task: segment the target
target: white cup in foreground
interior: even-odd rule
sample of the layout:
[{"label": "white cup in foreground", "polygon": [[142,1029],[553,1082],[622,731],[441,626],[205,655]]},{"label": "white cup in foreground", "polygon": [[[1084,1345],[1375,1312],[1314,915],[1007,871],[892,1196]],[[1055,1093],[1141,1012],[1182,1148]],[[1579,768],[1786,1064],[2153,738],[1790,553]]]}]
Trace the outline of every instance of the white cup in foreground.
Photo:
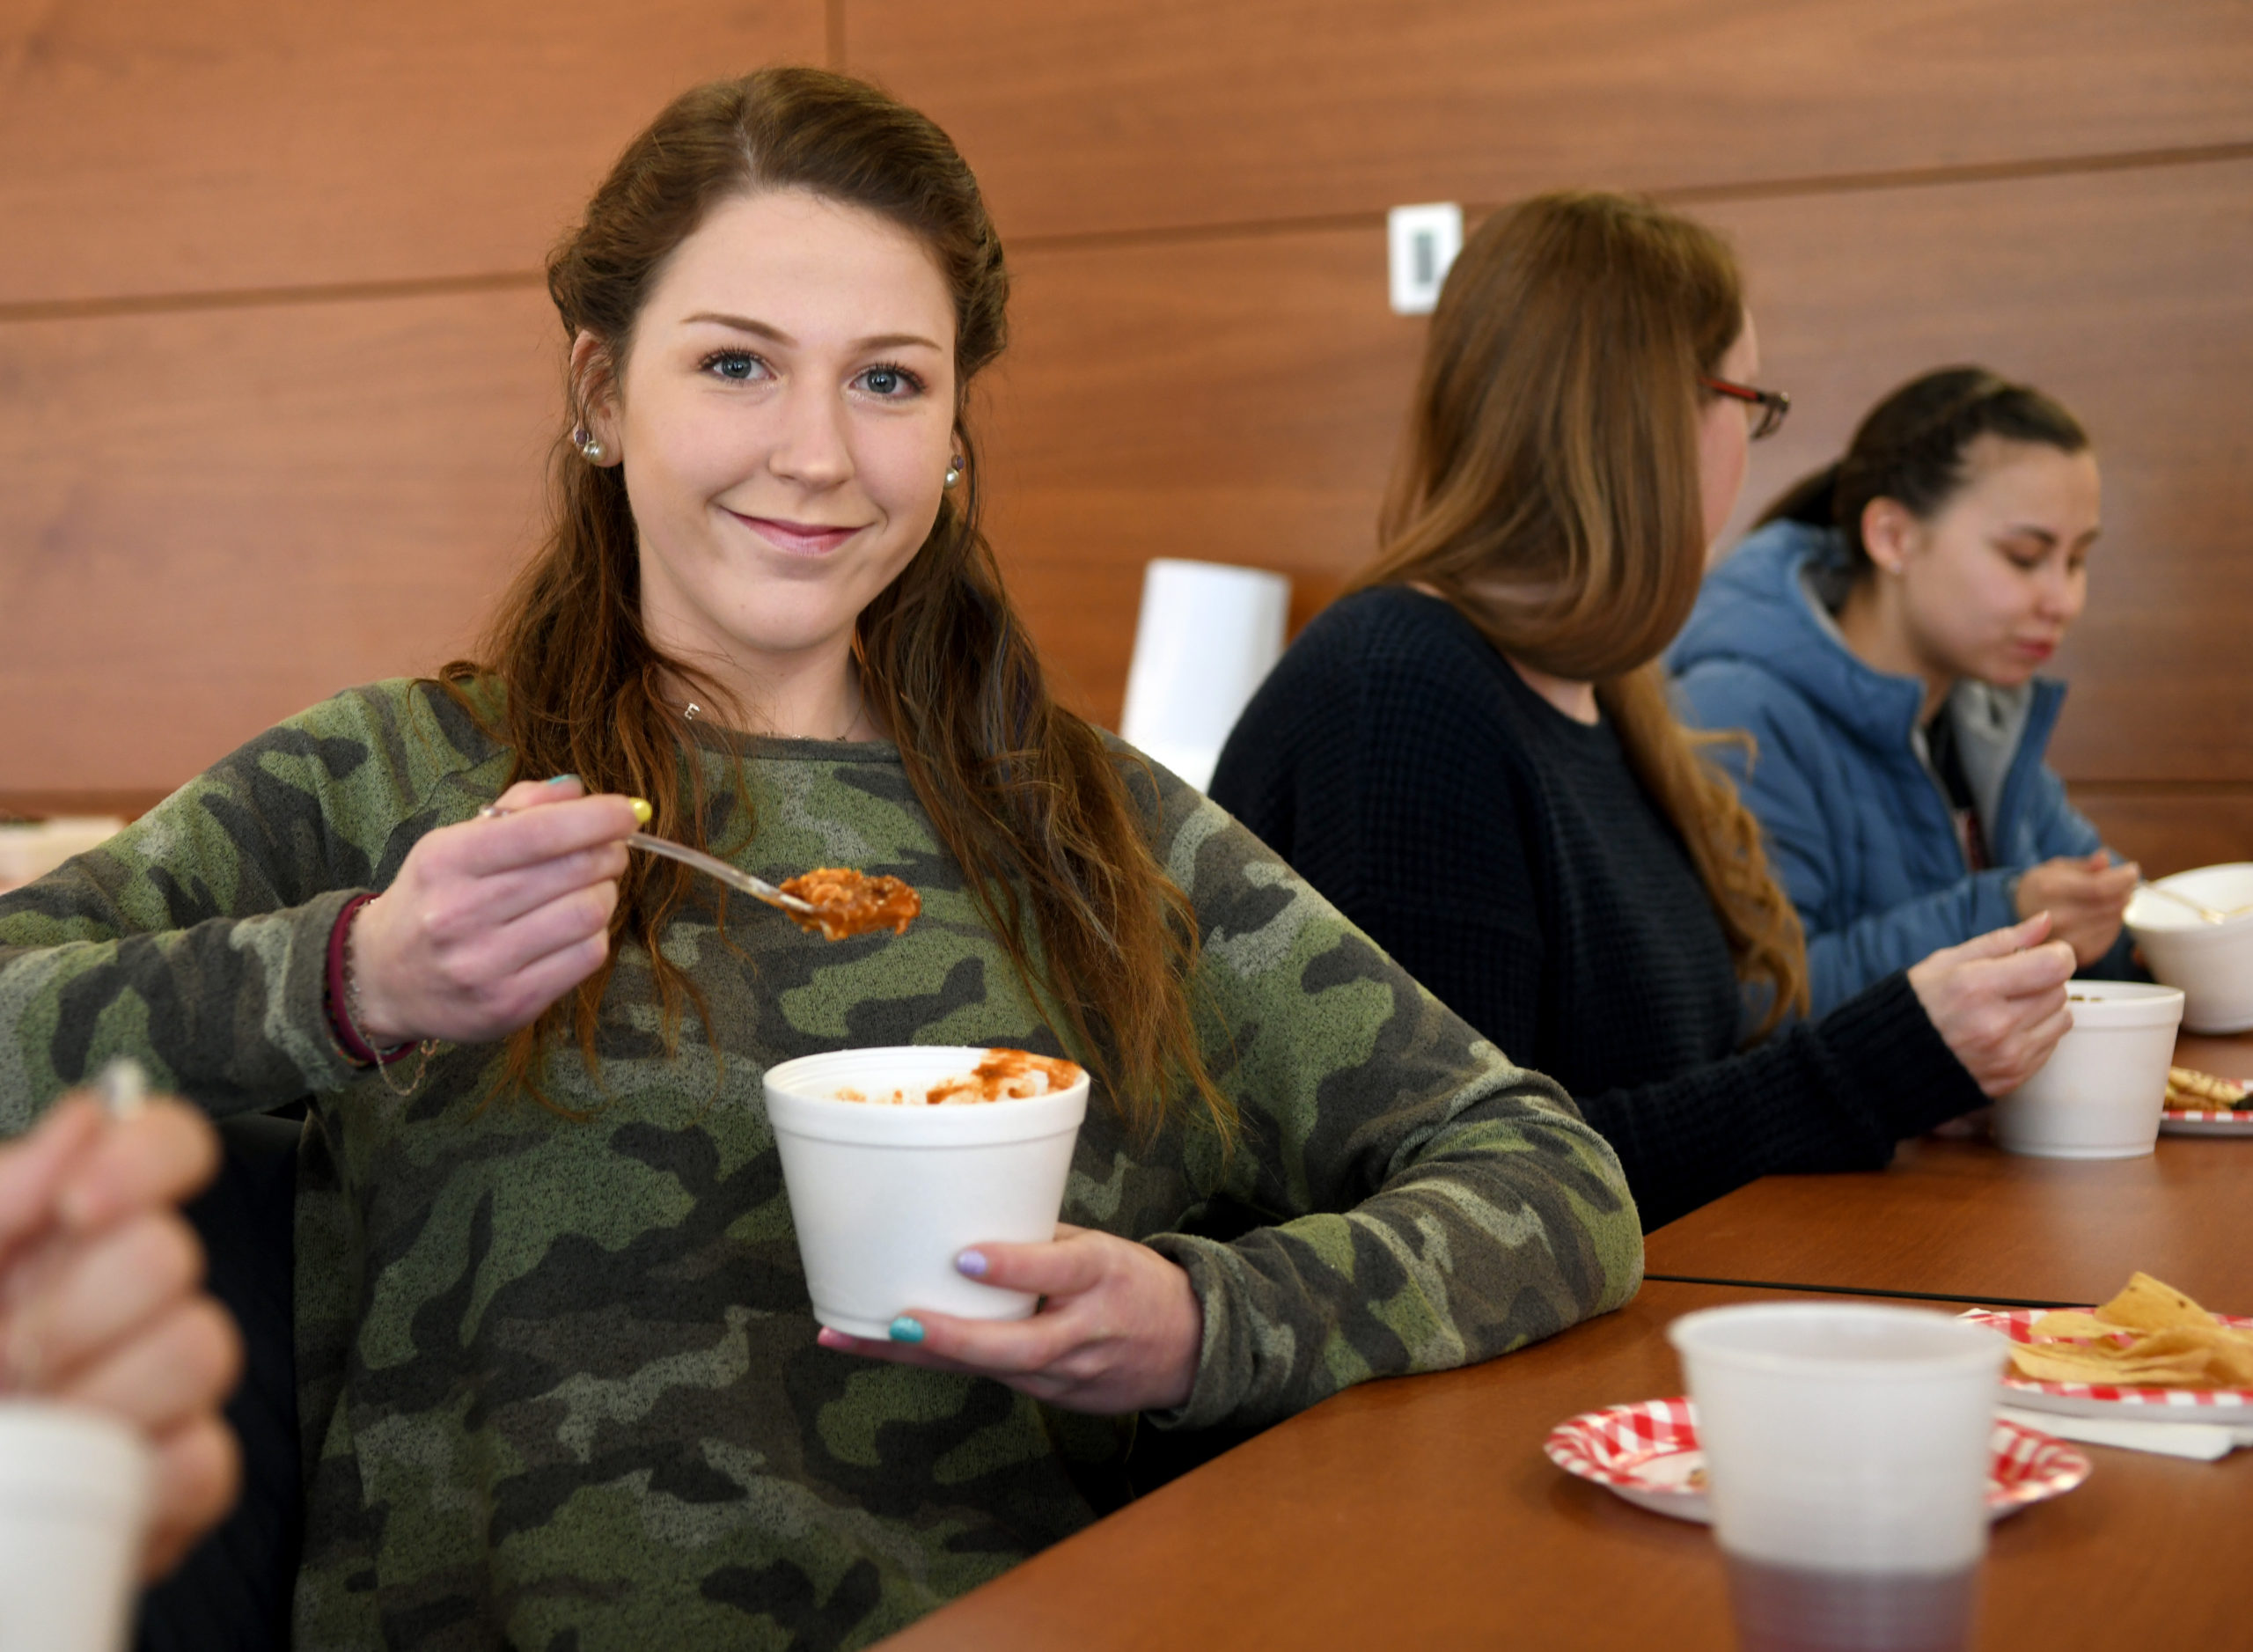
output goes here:
[{"label": "white cup in foreground", "polygon": [[1717,1538],[1728,1563],[1740,1645],[1750,1652],[1814,1646],[1867,1652],[1936,1652],[1969,1646],[1988,1526],[1985,1499],[2005,1343],[1992,1333],[1929,1311],[1848,1303],[1787,1303],[1727,1307],[1692,1313],[1669,1326],[1697,1413]]},{"label": "white cup in foreground", "polygon": [[2183,1026],[2198,1033],[2232,1033],[2253,1028],[2253,863],[2237,863],[2199,868],[2156,880],[2158,889],[2172,891],[2214,911],[2235,914],[2213,923],[2192,907],[2151,890],[2139,890],[2126,910],[2125,921],[2151,970],[2160,981],[2185,991]]},{"label": "white cup in foreground", "polygon": [[953,1265],[958,1252],[982,1242],[1038,1242],[1053,1238],[1090,1086],[1084,1072],[1053,1093],[929,1105],[928,1093],[978,1069],[992,1052],[976,1046],[902,1046],[833,1052],[781,1063],[765,1074],[766,1095],[815,1316],[824,1325],[861,1337],[883,1339],[899,1313],[917,1308],[966,1318],[1004,1319],[1030,1316],[1037,1298],[968,1280]]},{"label": "white cup in foreground", "polygon": [[1993,1104],[1993,1137],[2005,1150],[2025,1155],[2072,1158],[2109,1158],[2148,1155],[2154,1150],[2184,994],[2178,988],[2140,983],[2074,980],[2066,986],[2073,1024],[2038,1072]]},{"label": "white cup in foreground", "polygon": [[119,1421],[82,1408],[33,1399],[0,1399],[0,1652],[118,1652],[127,1644],[138,1568],[150,1509],[153,1469],[150,1450],[138,1435]]}]

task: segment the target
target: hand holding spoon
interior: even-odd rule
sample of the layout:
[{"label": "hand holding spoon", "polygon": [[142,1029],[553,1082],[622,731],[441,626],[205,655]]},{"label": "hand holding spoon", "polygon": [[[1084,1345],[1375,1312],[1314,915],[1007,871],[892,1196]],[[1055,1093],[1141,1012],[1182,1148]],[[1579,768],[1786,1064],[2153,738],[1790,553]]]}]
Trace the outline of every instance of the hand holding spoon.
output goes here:
[{"label": "hand holding spoon", "polygon": [[[624,840],[630,847],[679,862],[762,902],[782,910],[802,928],[834,941],[886,927],[900,935],[921,909],[917,892],[895,877],[866,875],[848,869],[818,869],[787,881],[804,886],[806,894],[772,885],[705,852],[637,829]],[[646,826],[653,817],[653,808],[644,798],[628,798],[636,821]],[[478,812],[485,819],[512,811],[490,804]]]}]

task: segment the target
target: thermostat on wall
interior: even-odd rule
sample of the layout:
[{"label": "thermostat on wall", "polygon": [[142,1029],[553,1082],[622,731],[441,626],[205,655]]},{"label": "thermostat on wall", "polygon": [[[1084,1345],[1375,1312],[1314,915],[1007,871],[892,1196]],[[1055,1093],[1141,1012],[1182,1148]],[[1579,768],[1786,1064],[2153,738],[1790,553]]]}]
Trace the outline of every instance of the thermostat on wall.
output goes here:
[{"label": "thermostat on wall", "polygon": [[1398,314],[1426,314],[1433,312],[1443,279],[1463,244],[1463,214],[1458,202],[1436,202],[1393,207],[1387,215],[1391,307]]}]

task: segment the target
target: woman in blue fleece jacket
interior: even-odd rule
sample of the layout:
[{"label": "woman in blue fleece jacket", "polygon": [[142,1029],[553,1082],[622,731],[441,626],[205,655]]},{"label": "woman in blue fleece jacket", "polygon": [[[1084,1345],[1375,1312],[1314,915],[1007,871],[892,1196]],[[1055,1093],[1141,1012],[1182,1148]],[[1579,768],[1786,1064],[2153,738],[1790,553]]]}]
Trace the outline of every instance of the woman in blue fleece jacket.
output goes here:
[{"label": "woman in blue fleece jacket", "polygon": [[1691,621],[1668,657],[1686,717],[1705,728],[1749,731],[1754,752],[1724,749],[1806,928],[1816,1013],[1930,952],[2046,909],[2087,974],[2129,971],[2121,920],[2138,869],[2116,864],[2043,759],[2066,689],[2035,675],[2081,610],[2098,518],[2098,467],[2083,429],[2050,397],[1974,367],[1930,372],[1894,392],[1866,417],[1844,459],[1792,488],[1705,584]]}]

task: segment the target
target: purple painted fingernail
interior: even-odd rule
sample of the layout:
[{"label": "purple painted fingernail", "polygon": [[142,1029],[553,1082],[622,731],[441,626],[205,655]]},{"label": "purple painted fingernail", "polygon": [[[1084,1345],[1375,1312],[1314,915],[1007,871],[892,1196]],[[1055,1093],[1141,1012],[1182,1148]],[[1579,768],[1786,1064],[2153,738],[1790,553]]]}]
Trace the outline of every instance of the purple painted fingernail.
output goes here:
[{"label": "purple painted fingernail", "polygon": [[989,1261],[979,1250],[972,1249],[958,1253],[955,1264],[959,1273],[971,1277],[981,1278],[988,1272]]}]

